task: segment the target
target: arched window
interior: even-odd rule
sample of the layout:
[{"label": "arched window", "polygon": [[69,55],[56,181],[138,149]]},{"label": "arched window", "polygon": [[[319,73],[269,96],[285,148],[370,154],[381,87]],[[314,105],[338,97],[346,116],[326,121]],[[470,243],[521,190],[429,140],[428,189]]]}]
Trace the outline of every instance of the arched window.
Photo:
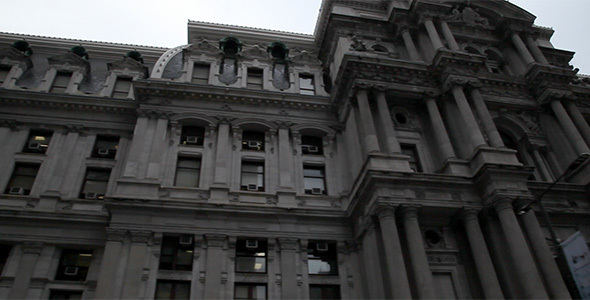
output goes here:
[{"label": "arched window", "polygon": [[223,54],[223,58],[220,67],[220,74],[219,79],[222,83],[229,84],[234,84],[237,80],[237,76],[238,64],[237,55],[241,50],[242,45],[240,41],[236,38],[232,37],[226,37],[220,41],[220,49]]},{"label": "arched window", "polygon": [[288,54],[289,50],[286,45],[279,41],[275,41],[268,46],[267,51],[271,56],[274,61],[272,73],[273,77],[273,86],[278,89],[284,90],[289,88],[290,84],[288,68]]},{"label": "arched window", "polygon": [[499,54],[494,51],[490,50],[486,50],[485,52],[487,59],[487,66],[489,71],[493,73],[501,74],[503,73],[502,66],[502,59]]}]

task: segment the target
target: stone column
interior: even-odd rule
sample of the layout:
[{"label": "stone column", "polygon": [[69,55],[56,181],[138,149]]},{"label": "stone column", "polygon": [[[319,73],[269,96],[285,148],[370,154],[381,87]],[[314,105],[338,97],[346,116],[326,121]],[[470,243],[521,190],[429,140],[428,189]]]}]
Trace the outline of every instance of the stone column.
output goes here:
[{"label": "stone column", "polygon": [[543,176],[545,181],[551,181],[552,177],[548,170],[542,157],[539,152],[538,147],[540,147],[536,145],[532,145],[533,150],[532,148],[533,157],[537,164],[539,170]]},{"label": "stone column", "polygon": [[447,132],[443,121],[439,111],[436,103],[433,97],[427,97],[425,100],[427,108],[433,128],[436,140],[444,159],[452,158],[456,157],[453,149]]},{"label": "stone column", "polygon": [[33,273],[39,257],[44,246],[42,243],[29,243],[27,242],[22,245],[23,253],[20,260],[19,265],[18,271],[17,271],[11,288],[8,297],[10,299],[25,299]]},{"label": "stone column", "polygon": [[467,127],[468,134],[470,137],[473,147],[479,147],[477,146],[487,145],[487,144],[481,133],[479,126],[475,118],[464,93],[462,86],[455,85],[451,89],[455,100],[462,117]]},{"label": "stone column", "polygon": [[157,179],[160,177],[160,168],[162,161],[162,155],[164,148],[169,146],[166,140],[166,133],[168,126],[168,120],[166,115],[162,113],[157,120],[154,134],[151,146],[152,147],[150,152],[148,164],[146,178]]},{"label": "stone column", "polygon": [[549,62],[548,61],[531,36],[527,36],[526,39],[527,46],[535,60],[540,63],[545,64],[549,64]]},{"label": "stone column", "polygon": [[530,210],[521,217],[522,223],[530,242],[532,250],[537,260],[540,271],[544,278],[549,294],[552,299],[572,299],[562,277],[559,269],[547,244],[545,236],[540,226],[533,210]]},{"label": "stone column", "polygon": [[408,245],[408,249],[411,265],[419,299],[432,299],[436,297],[433,284],[432,273],[429,266],[420,228],[418,222],[417,208],[413,207],[404,207],[401,212],[403,220],[406,238]]},{"label": "stone column", "polygon": [[585,119],[575,104],[572,100],[565,102],[565,106],[572,120],[584,139],[587,145],[590,146],[590,126]]},{"label": "stone column", "polygon": [[386,267],[389,274],[389,281],[386,288],[389,289],[391,294],[394,299],[408,299],[412,298],[410,289],[399,237],[395,217],[395,208],[387,208],[380,211],[378,215],[383,243],[384,244]]},{"label": "stone column", "polygon": [[504,297],[489,252],[478,221],[477,213],[475,210],[467,209],[462,212],[460,216],[462,220],[469,243],[472,255],[481,284],[484,296],[487,299],[503,299]]},{"label": "stone column", "polygon": [[534,58],[532,56],[528,50],[526,46],[520,37],[518,33],[515,32],[511,34],[511,39],[521,57],[524,61],[526,66],[530,65],[530,64],[535,62]]},{"label": "stone column", "polygon": [[470,92],[474,107],[482,123],[487,136],[492,147],[503,147],[504,144],[498,131],[493,121],[485,103],[480,93],[478,88],[474,87]]},{"label": "stone column", "polygon": [[110,299],[119,298],[119,295],[115,295],[112,285],[114,284],[114,278],[120,263],[122,244],[125,238],[127,230],[107,228],[106,230],[107,236],[107,240],[103,254],[103,258],[102,258],[95,296],[96,299]]},{"label": "stone column", "polygon": [[454,51],[458,51],[459,47],[454,37],[452,32],[449,27],[446,21],[442,20],[440,22],[441,29],[442,27],[443,35],[448,45],[450,50]]},{"label": "stone column", "polygon": [[401,153],[401,148],[397,138],[393,123],[391,118],[390,111],[387,104],[385,94],[384,92],[377,92],[377,101],[380,121],[386,136],[386,141],[387,149],[389,153]]},{"label": "stone column", "polygon": [[280,187],[283,188],[293,189],[293,152],[290,141],[289,134],[289,129],[284,125],[278,129],[278,137],[279,149],[278,153],[279,157],[279,173]]},{"label": "stone column", "polygon": [[385,290],[384,273],[382,268],[383,260],[380,254],[379,247],[378,234],[374,224],[370,219],[370,224],[366,224],[366,230],[361,243],[362,248],[363,278],[363,282],[365,290],[365,298],[374,299],[383,299],[390,295],[389,291]]},{"label": "stone column", "polygon": [[221,273],[224,260],[224,252],[223,248],[227,237],[223,235],[206,235],[207,243],[206,266],[205,265],[206,275],[204,289],[204,299],[220,299],[222,288],[223,288],[221,283],[222,279]]},{"label": "stone column", "polygon": [[421,61],[421,59],[411,35],[409,28],[403,28],[402,31],[402,37],[407,50],[411,60],[414,61]]},{"label": "stone column", "polygon": [[437,50],[441,48],[445,48],[439,36],[435,26],[430,16],[425,16],[423,22],[431,42],[435,50]]},{"label": "stone column", "polygon": [[585,153],[590,152],[590,150],[586,144],[583,138],[570,118],[559,100],[555,99],[550,102],[550,104],[558,120],[566,135],[572,143],[578,155]]},{"label": "stone column", "polygon": [[142,150],[143,141],[149,122],[149,118],[145,115],[141,115],[137,118],[137,122],[134,130],[133,137],[131,144],[124,171],[124,177],[137,177],[139,168],[139,163],[138,158],[139,154]]},{"label": "stone column", "polygon": [[359,109],[360,117],[360,122],[363,129],[364,138],[361,138],[364,147],[367,153],[381,152],[380,150],[375,128],[373,118],[369,104],[367,90],[360,89],[356,91],[356,96]]},{"label": "stone column", "polygon": [[132,230],[130,233],[131,242],[125,275],[123,285],[123,287],[121,299],[135,299],[139,298],[140,292],[142,274],[147,253],[147,243],[151,235],[151,231],[136,231]]},{"label": "stone column", "polygon": [[493,204],[502,227],[512,259],[513,269],[520,283],[519,287],[522,291],[524,298],[531,299],[549,299],[538,273],[524,236],[514,213],[510,199],[500,199]]},{"label": "stone column", "polygon": [[214,183],[217,184],[227,185],[228,181],[227,178],[228,174],[229,156],[229,130],[230,126],[228,122],[221,122],[219,125],[217,135],[216,155],[215,162],[215,172]]},{"label": "stone column", "polygon": [[296,273],[297,275],[296,260],[297,260],[296,253],[298,240],[291,238],[279,238],[280,253],[281,285],[281,299],[295,299],[299,298],[297,292],[297,282]]}]

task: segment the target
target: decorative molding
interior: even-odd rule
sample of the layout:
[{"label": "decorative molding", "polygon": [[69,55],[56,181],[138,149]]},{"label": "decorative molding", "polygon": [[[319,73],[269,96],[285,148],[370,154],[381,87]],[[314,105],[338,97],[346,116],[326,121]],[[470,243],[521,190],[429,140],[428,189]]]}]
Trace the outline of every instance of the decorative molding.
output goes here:
[{"label": "decorative molding", "polygon": [[130,238],[132,243],[148,243],[149,240],[152,235],[152,231],[134,230],[130,230]]},{"label": "decorative molding", "polygon": [[123,229],[110,228],[106,228],[107,240],[107,241],[118,242],[123,242],[127,234],[127,230]]}]

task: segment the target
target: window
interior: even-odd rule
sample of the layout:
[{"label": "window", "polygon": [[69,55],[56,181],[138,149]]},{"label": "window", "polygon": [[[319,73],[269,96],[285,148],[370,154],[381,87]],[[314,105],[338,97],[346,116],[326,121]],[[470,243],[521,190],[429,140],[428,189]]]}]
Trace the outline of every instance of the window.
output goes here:
[{"label": "window", "polygon": [[207,84],[208,82],[210,69],[210,65],[208,64],[196,63],[194,65],[191,82],[197,84]]},{"label": "window", "polygon": [[5,191],[5,194],[25,195],[29,195],[39,169],[39,164],[20,163],[16,163],[11,178]]},{"label": "window", "polygon": [[324,167],[320,166],[303,166],[304,184],[304,188],[305,194],[318,195],[323,195],[327,194],[325,182],[325,171]]},{"label": "window", "polygon": [[69,84],[72,74],[71,72],[57,72],[52,86],[50,91],[56,93],[64,93],[67,88]]},{"label": "window", "polygon": [[310,298],[311,300],[320,299],[341,299],[340,292],[340,287],[337,285],[310,285]]},{"label": "window", "polygon": [[263,88],[263,71],[262,69],[254,68],[248,68],[247,71],[247,88],[254,89],[262,90]]},{"label": "window", "polygon": [[486,49],[485,53],[487,57],[487,66],[489,71],[493,73],[502,74],[502,59],[495,51],[487,50]]},{"label": "window", "polygon": [[238,239],[236,243],[236,272],[266,273],[267,242],[265,240],[251,239]]},{"label": "window", "polygon": [[4,83],[6,80],[11,69],[11,67],[9,66],[0,66],[0,85]]},{"label": "window", "polygon": [[55,280],[82,281],[86,280],[87,273],[92,260],[93,252],[90,250],[82,250],[64,249],[62,251],[60,260],[55,278]]},{"label": "window", "polygon": [[80,198],[87,199],[96,199],[103,200],[107,190],[111,169],[93,168],[88,168],[86,174],[80,195]]},{"label": "window", "polygon": [[234,299],[246,299],[263,300],[267,298],[266,293],[266,285],[262,284],[255,284],[235,283]]},{"label": "window", "polygon": [[128,97],[131,89],[132,89],[132,78],[126,77],[117,77],[115,85],[112,96],[114,98],[119,98],[124,99]]},{"label": "window", "polygon": [[10,245],[6,245],[0,244],[0,275],[2,275],[2,272],[10,254],[11,248],[11,246]]},{"label": "window", "polygon": [[31,130],[28,137],[27,142],[23,148],[23,152],[32,153],[45,153],[47,150],[53,133],[51,131],[41,130]]},{"label": "window", "polygon": [[264,151],[265,147],[265,136],[264,132],[252,131],[243,131],[242,138],[242,149],[247,150]]},{"label": "window", "polygon": [[205,129],[204,127],[196,126],[183,126],[182,128],[180,144],[184,145],[203,146],[204,143]]},{"label": "window", "polygon": [[241,179],[241,190],[252,191],[264,191],[264,162],[258,162],[244,161],[242,162]]},{"label": "window", "polygon": [[421,166],[417,152],[416,145],[408,144],[401,144],[401,150],[402,154],[404,154],[410,157],[409,164],[410,162],[410,168],[415,172],[422,172],[422,170]]},{"label": "window", "polygon": [[82,299],[82,297],[83,291],[62,290],[51,290],[50,293],[49,300],[77,300]]},{"label": "window", "polygon": [[162,247],[160,259],[159,269],[166,270],[173,270],[192,271],[193,254],[194,248],[193,236],[189,235],[181,235],[179,236],[164,236],[162,242]]},{"label": "window", "polygon": [[174,185],[181,187],[199,187],[201,161],[200,158],[190,157],[178,157],[177,165]]},{"label": "window", "polygon": [[172,299],[189,299],[190,295],[190,281],[176,281],[162,280],[158,280],[156,287],[155,299],[167,299],[165,300]]},{"label": "window", "polygon": [[91,156],[97,158],[103,158],[114,159],[116,155],[118,149],[119,137],[115,136],[97,135],[93,150]]},{"label": "window", "polygon": [[314,95],[315,93],[315,88],[314,79],[313,75],[308,75],[300,74],[299,77],[300,90],[300,94],[307,95]]},{"label": "window", "polygon": [[322,155],[323,153],[323,139],[320,137],[303,135],[301,139],[302,146],[301,150],[303,155],[304,154],[309,154]]},{"label": "window", "polygon": [[324,241],[310,241],[308,244],[307,254],[308,260],[308,274],[325,275],[338,275],[337,263],[337,259],[336,244]]}]

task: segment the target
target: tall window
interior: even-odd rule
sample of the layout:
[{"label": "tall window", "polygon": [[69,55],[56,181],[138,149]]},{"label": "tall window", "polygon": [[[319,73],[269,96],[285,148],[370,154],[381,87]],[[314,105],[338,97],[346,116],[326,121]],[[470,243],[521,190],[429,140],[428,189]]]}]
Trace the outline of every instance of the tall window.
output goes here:
[{"label": "tall window", "polygon": [[334,243],[323,241],[310,241],[308,244],[307,254],[308,260],[308,274],[327,275],[338,275],[337,262],[337,257],[336,244]]},{"label": "tall window", "polygon": [[160,259],[159,269],[166,270],[176,270],[191,271],[193,259],[194,243],[192,235],[182,235],[178,236],[164,236],[162,242],[162,247]]},{"label": "tall window", "polygon": [[325,180],[325,170],[323,166],[303,166],[304,186],[305,194],[318,195],[323,195],[327,194]]},{"label": "tall window", "polygon": [[254,89],[262,90],[263,88],[263,70],[258,68],[248,68],[247,71],[247,88]]},{"label": "tall window", "polygon": [[51,131],[43,130],[31,130],[28,137],[27,142],[23,148],[23,152],[32,153],[45,153],[47,150],[53,133]]},{"label": "tall window", "polygon": [[2,271],[8,259],[10,253],[11,247],[10,245],[0,244],[0,275],[2,275]]},{"label": "tall window", "polygon": [[322,299],[341,299],[340,292],[340,287],[337,285],[310,285],[310,298],[311,300]]},{"label": "tall window", "polygon": [[417,151],[416,146],[412,144],[401,144],[401,150],[402,154],[404,154],[410,157],[409,164],[410,162],[410,168],[415,172],[422,172],[422,168],[420,163],[419,158]]},{"label": "tall window", "polygon": [[49,300],[77,300],[82,299],[82,297],[83,291],[65,290],[50,290]]},{"label": "tall window", "polygon": [[321,155],[323,154],[323,139],[320,137],[315,136],[303,135],[301,139],[302,149],[301,147],[302,154],[306,154]]},{"label": "tall window", "polygon": [[266,293],[266,284],[239,283],[235,283],[234,299],[245,300],[263,300],[267,298]]},{"label": "tall window", "polygon": [[16,163],[11,178],[5,191],[6,194],[25,195],[29,195],[39,169],[39,164],[20,163]]},{"label": "tall window", "polygon": [[56,93],[64,93],[67,88],[69,84],[72,74],[71,72],[57,72],[52,86],[50,91]]},{"label": "tall window", "polygon": [[262,273],[266,273],[267,240],[249,239],[238,239],[236,243],[236,272]]},{"label": "tall window", "polygon": [[11,69],[11,67],[9,66],[0,66],[0,85],[4,83],[6,80]]},{"label": "tall window", "polygon": [[242,161],[241,180],[241,190],[252,191],[264,191],[264,162]]},{"label": "tall window", "polygon": [[126,77],[117,77],[116,79],[115,88],[114,86],[112,97],[115,98],[119,98],[124,99],[128,97],[131,89],[132,87],[132,78]]},{"label": "tall window", "polygon": [[315,86],[314,79],[313,75],[301,74],[299,75],[300,93],[300,94],[307,95],[315,95]]},{"label": "tall window", "polygon": [[163,299],[165,300],[174,299],[178,300],[189,299],[190,295],[190,281],[180,281],[162,280],[158,280],[156,287],[155,299]]},{"label": "tall window", "polygon": [[86,174],[82,189],[81,191],[80,198],[89,199],[98,199],[103,200],[107,190],[111,169],[93,168],[88,168]]},{"label": "tall window", "polygon": [[205,133],[205,129],[204,127],[196,126],[183,126],[182,128],[180,144],[184,145],[203,146]]},{"label": "tall window", "polygon": [[55,278],[55,280],[82,281],[86,280],[86,278],[90,264],[92,260],[93,252],[90,250],[82,250],[64,249],[62,251],[60,260]]},{"label": "tall window", "polygon": [[177,163],[176,173],[175,180],[175,186],[184,187],[199,187],[200,174],[201,162],[200,158],[192,157],[179,157]]},{"label": "tall window", "polygon": [[210,64],[196,63],[194,65],[191,82],[197,84],[206,84],[208,83],[210,68]]},{"label": "tall window", "polygon": [[265,133],[263,132],[245,130],[247,131],[243,131],[242,138],[242,149],[247,150],[249,150],[264,151],[265,147]]},{"label": "tall window", "polygon": [[117,136],[97,135],[96,139],[91,156],[97,158],[103,158],[114,159],[116,155],[118,149],[119,137]]}]

